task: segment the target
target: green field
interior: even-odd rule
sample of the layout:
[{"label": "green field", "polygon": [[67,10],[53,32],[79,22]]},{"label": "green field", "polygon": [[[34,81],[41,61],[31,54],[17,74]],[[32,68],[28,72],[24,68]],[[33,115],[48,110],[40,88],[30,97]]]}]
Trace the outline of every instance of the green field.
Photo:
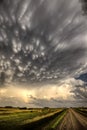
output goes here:
[{"label": "green field", "polygon": [[77,111],[86,117],[87,117],[87,108],[83,108],[85,107],[81,108],[76,108],[75,110]]},{"label": "green field", "polygon": [[49,108],[44,108],[40,109],[42,108],[35,109],[37,108],[33,109],[28,109],[12,108],[0,108],[0,130],[22,130],[31,129],[33,130],[35,127],[35,130],[38,129],[38,130],[42,128],[43,126],[45,129],[46,130],[50,130],[51,128],[55,128],[57,124],[61,121],[64,115],[66,110],[59,108],[61,109]]}]

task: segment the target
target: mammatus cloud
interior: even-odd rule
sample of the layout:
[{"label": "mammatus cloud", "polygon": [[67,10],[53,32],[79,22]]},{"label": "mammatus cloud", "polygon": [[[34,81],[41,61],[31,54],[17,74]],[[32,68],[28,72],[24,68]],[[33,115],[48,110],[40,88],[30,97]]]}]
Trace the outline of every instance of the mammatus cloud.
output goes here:
[{"label": "mammatus cloud", "polygon": [[[61,83],[67,79],[69,80],[72,78],[77,77],[81,74],[87,71],[87,21],[86,16],[83,15],[83,10],[84,4],[77,0],[70,1],[70,0],[43,0],[14,0],[16,1],[10,0],[2,0],[0,6],[0,85],[1,89],[7,88],[12,84],[18,84],[19,89],[20,84],[25,86],[32,85],[33,89],[35,89],[33,86],[41,88],[41,85],[45,89],[48,84],[53,84],[59,89],[60,86],[66,86],[67,82]],[[40,103],[44,104],[49,99],[44,99],[41,97],[36,97],[38,101],[34,100],[33,102],[39,105]],[[50,101],[53,102],[59,101],[59,97],[50,97]],[[73,90],[71,90],[70,95],[73,92],[76,96],[77,85],[73,86]],[[82,89],[83,87],[85,85],[82,85]],[[61,99],[64,96],[62,95]],[[74,79],[75,81],[79,82]],[[45,84],[45,86],[42,85]],[[64,90],[65,89],[61,87]],[[29,88],[31,87],[26,87]]]},{"label": "mammatus cloud", "polygon": [[[7,0],[9,1],[5,1],[1,4],[0,15],[0,26],[0,62],[0,69],[6,77],[10,77],[9,81],[16,82],[39,82],[60,79],[68,75],[75,75],[75,72],[78,72],[79,69],[82,68],[86,61],[87,38],[86,31],[87,33],[86,23],[86,19],[83,15],[82,17],[81,3],[76,0],[72,2],[68,0],[64,1],[56,0],[53,2],[48,0],[46,1],[37,1],[25,0],[27,1],[20,0],[13,2],[15,1]],[[63,6],[64,4],[64,8],[62,8]]]}]

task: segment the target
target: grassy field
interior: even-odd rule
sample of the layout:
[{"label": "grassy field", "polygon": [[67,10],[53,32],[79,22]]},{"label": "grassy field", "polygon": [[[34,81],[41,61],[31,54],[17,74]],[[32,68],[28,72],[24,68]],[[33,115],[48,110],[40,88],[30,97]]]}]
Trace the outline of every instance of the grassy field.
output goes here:
[{"label": "grassy field", "polygon": [[[62,115],[64,114],[63,109],[48,108],[36,109],[27,109],[11,108],[0,108],[0,130],[15,130],[15,129],[17,130],[28,129],[30,126],[31,130],[34,126],[35,124],[38,130],[38,125],[42,126],[42,125],[46,126],[44,125],[48,126],[46,128],[47,130],[51,128],[53,125],[52,126],[53,122],[55,124],[54,127],[57,125],[61,118],[60,117],[57,116],[60,115],[61,115],[62,118]],[[59,118],[59,120],[57,119]]]},{"label": "grassy field", "polygon": [[84,108],[76,108],[76,112],[77,111],[83,115],[87,117],[87,108],[83,107]]}]

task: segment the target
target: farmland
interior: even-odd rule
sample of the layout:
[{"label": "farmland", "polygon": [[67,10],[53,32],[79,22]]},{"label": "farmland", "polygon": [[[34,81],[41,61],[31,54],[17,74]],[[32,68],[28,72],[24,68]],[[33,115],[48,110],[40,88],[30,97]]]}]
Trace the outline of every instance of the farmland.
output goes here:
[{"label": "farmland", "polygon": [[85,108],[78,108],[70,109],[72,108],[67,109],[61,108],[35,108],[29,109],[21,108],[0,108],[0,130],[76,130],[74,129],[78,130],[82,129],[83,130],[87,130],[87,109]]},{"label": "farmland", "polygon": [[[36,123],[37,122],[41,123],[42,122],[43,122],[44,119],[52,118],[52,120],[54,116],[55,117],[60,113],[62,112],[62,109],[50,109],[46,108],[40,109],[26,109],[10,108],[0,108],[0,130],[4,129],[2,130],[8,129],[6,130],[21,129],[26,129],[27,124],[28,125],[30,126],[27,126],[32,128],[32,124]],[[41,122],[40,121],[41,119]]]}]

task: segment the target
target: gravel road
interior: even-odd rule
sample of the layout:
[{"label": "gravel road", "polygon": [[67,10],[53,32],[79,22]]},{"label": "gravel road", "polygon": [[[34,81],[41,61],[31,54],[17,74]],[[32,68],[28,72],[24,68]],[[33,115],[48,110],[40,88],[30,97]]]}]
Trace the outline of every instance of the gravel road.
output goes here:
[{"label": "gravel road", "polygon": [[87,130],[87,117],[84,116],[77,112],[72,109],[69,109],[67,112],[67,113],[63,120],[57,128],[57,130]]}]

